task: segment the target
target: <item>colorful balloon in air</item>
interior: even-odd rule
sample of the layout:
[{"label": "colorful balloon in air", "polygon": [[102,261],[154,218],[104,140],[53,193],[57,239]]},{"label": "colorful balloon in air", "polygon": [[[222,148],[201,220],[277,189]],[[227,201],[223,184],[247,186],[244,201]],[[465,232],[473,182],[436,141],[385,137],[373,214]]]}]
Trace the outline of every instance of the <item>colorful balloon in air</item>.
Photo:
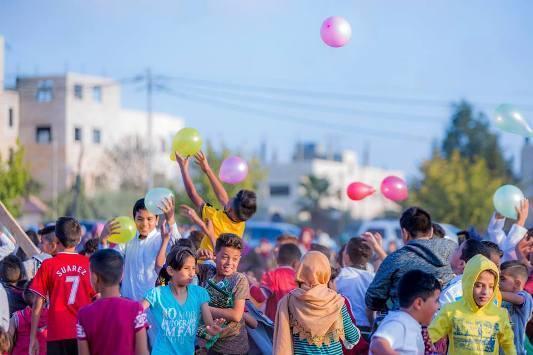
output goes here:
[{"label": "colorful balloon in air", "polygon": [[202,139],[199,133],[196,129],[192,128],[184,128],[177,132],[173,139],[172,145],[171,160],[175,160],[175,153],[178,153],[179,155],[184,157],[189,156],[193,156],[201,150],[202,143]]},{"label": "colorful balloon in air", "polygon": [[154,214],[159,215],[164,213],[159,206],[161,206],[165,198],[169,198],[169,199],[174,197],[172,191],[166,188],[161,188],[153,188],[149,190],[145,196],[145,205],[148,211]]},{"label": "colorful balloon in air", "polygon": [[520,207],[520,202],[524,199],[524,195],[522,191],[517,187],[513,185],[504,185],[497,189],[493,197],[493,201],[495,210],[505,217],[513,219],[517,219],[517,213],[516,208]]},{"label": "colorful balloon in air", "polygon": [[334,16],[326,18],[322,24],[320,32],[322,40],[330,47],[341,47],[345,45],[350,41],[352,33],[351,25],[345,18],[338,16]]},{"label": "colorful balloon in air", "polygon": [[248,172],[248,166],[247,162],[243,159],[237,156],[233,156],[225,159],[222,163],[219,172],[219,176],[222,181],[229,184],[237,184],[245,180],[247,176]]},{"label": "colorful balloon in air", "polygon": [[502,104],[497,107],[495,111],[495,116],[494,121],[496,126],[503,131],[510,133],[517,134],[522,136],[527,137],[533,136],[533,130],[521,113],[514,106],[507,104]]},{"label": "colorful balloon in air", "polygon": [[396,176],[388,176],[382,181],[381,186],[381,191],[384,196],[389,199],[397,202],[406,200],[408,197],[408,190],[406,182],[402,179]]},{"label": "colorful balloon in air", "polygon": [[137,231],[136,226],[134,222],[130,217],[125,216],[121,216],[114,219],[119,225],[118,232],[111,234],[108,240],[112,243],[120,244],[128,242],[135,237]]},{"label": "colorful balloon in air", "polygon": [[376,191],[373,187],[361,182],[354,182],[347,186],[347,194],[350,199],[356,201],[361,200],[371,195]]}]

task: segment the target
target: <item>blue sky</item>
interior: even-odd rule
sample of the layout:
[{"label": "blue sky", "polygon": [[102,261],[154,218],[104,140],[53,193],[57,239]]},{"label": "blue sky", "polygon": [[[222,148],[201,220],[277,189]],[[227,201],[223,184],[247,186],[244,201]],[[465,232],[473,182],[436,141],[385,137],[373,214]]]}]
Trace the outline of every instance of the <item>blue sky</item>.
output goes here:
[{"label": "blue sky", "polygon": [[[333,148],[370,149],[370,164],[416,173],[418,164],[428,156],[432,140],[442,137],[450,112],[449,103],[465,97],[490,114],[499,102],[517,103],[531,123],[533,114],[533,2],[526,0],[402,0],[328,0],[188,0],[153,1],[139,0],[38,0],[16,1],[0,0],[0,32],[8,44],[6,63],[7,80],[13,80],[16,74],[45,74],[72,71],[123,78],[135,76],[150,67],[154,73],[175,78],[164,81],[174,96],[161,92],[155,96],[155,110],[183,116],[189,126],[198,128],[204,136],[215,143],[249,151],[256,150],[262,140],[267,140],[269,155],[276,151],[280,160],[288,160],[296,141],[318,141]],[[352,25],[352,40],[347,46],[337,49],[327,47],[320,40],[319,32],[322,21],[330,15],[344,16]],[[123,88],[123,102],[126,107],[144,109],[144,94],[130,85]],[[518,156],[522,140],[516,136],[501,134],[506,154]],[[207,86],[199,86],[198,80],[208,80]]]}]

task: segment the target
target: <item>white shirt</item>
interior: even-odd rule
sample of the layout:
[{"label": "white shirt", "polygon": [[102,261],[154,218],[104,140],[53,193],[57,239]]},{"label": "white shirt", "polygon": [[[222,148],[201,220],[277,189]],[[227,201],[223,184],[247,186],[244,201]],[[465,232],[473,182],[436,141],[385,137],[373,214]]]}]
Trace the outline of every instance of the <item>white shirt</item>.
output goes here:
[{"label": "white shirt", "polygon": [[352,307],[352,311],[358,326],[370,326],[366,313],[365,295],[368,288],[374,277],[374,273],[368,271],[350,267],[343,267],[335,280],[336,287],[338,292],[349,300]]},{"label": "white shirt", "polygon": [[0,285],[0,328],[7,332],[9,327],[9,320],[10,322],[9,314],[10,316],[7,294],[1,283]]},{"label": "white shirt", "polygon": [[393,350],[403,355],[415,355],[424,354],[424,342],[422,336],[422,329],[419,323],[408,313],[400,310],[401,311],[392,311],[384,318],[376,332],[373,334],[373,338],[376,337],[382,338],[388,342]]},{"label": "white shirt", "polygon": [[7,256],[11,254],[15,251],[16,247],[16,245],[12,238],[11,238],[6,234],[1,231],[0,232],[0,260],[4,259]]},{"label": "white shirt", "polygon": [[445,305],[456,301],[462,298],[463,294],[462,285],[462,275],[457,275],[451,280],[447,286],[441,293],[439,299],[440,306],[441,308]]},{"label": "white shirt", "polygon": [[[121,290],[122,296],[138,301],[142,300],[145,295],[151,288],[155,287],[155,282],[157,278],[159,270],[156,270],[155,262],[162,242],[161,234],[156,228],[144,239],[140,240],[138,231],[132,240],[125,244],[119,244],[114,248],[123,253],[125,258],[124,273]],[[181,238],[176,225],[171,225],[171,234],[169,247],[177,240]]]},{"label": "white shirt", "polygon": [[517,259],[515,248],[519,241],[523,239],[527,232],[527,229],[516,224],[513,224],[507,236],[503,230],[505,223],[505,218],[500,219],[496,219],[494,213],[489,223],[487,230],[489,240],[497,244],[503,252],[502,262]]}]

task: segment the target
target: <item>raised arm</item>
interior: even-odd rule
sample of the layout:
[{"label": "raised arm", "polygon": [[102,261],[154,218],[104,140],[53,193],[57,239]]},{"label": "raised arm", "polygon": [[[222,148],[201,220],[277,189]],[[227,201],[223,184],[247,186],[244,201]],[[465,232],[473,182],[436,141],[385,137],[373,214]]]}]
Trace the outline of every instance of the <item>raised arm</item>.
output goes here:
[{"label": "raised arm", "polygon": [[198,210],[206,203],[203,199],[198,193],[193,183],[190,175],[188,170],[189,162],[188,158],[184,158],[180,156],[180,155],[176,153],[176,160],[180,168],[185,189],[188,196]]},{"label": "raised arm", "polygon": [[31,323],[30,334],[30,338],[29,351],[30,355],[39,353],[39,343],[37,339],[37,331],[40,318],[42,310],[44,303],[44,299],[37,295],[33,304],[32,311]]},{"label": "raised arm", "polygon": [[189,219],[192,223],[197,225],[205,235],[207,235],[211,242],[214,250],[216,242],[217,236],[215,235],[211,220],[208,219],[205,223],[198,215],[196,211],[190,207],[186,205],[181,205],[179,209],[181,215]]},{"label": "raised arm", "polygon": [[229,202],[229,198],[227,193],[222,184],[216,175],[212,170],[204,153],[200,151],[200,152],[195,155],[195,162],[207,176],[213,189],[218,200],[223,207]]}]

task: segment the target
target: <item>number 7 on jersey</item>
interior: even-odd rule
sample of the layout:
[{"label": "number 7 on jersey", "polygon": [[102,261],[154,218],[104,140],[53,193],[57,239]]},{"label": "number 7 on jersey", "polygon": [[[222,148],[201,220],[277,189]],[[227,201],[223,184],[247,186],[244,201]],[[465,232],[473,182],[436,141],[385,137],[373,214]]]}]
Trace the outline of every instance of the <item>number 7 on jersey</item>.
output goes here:
[{"label": "number 7 on jersey", "polygon": [[67,276],[66,278],[66,282],[73,283],[72,286],[67,304],[70,305],[75,303],[77,291],[79,286],[80,278],[79,276]]}]

